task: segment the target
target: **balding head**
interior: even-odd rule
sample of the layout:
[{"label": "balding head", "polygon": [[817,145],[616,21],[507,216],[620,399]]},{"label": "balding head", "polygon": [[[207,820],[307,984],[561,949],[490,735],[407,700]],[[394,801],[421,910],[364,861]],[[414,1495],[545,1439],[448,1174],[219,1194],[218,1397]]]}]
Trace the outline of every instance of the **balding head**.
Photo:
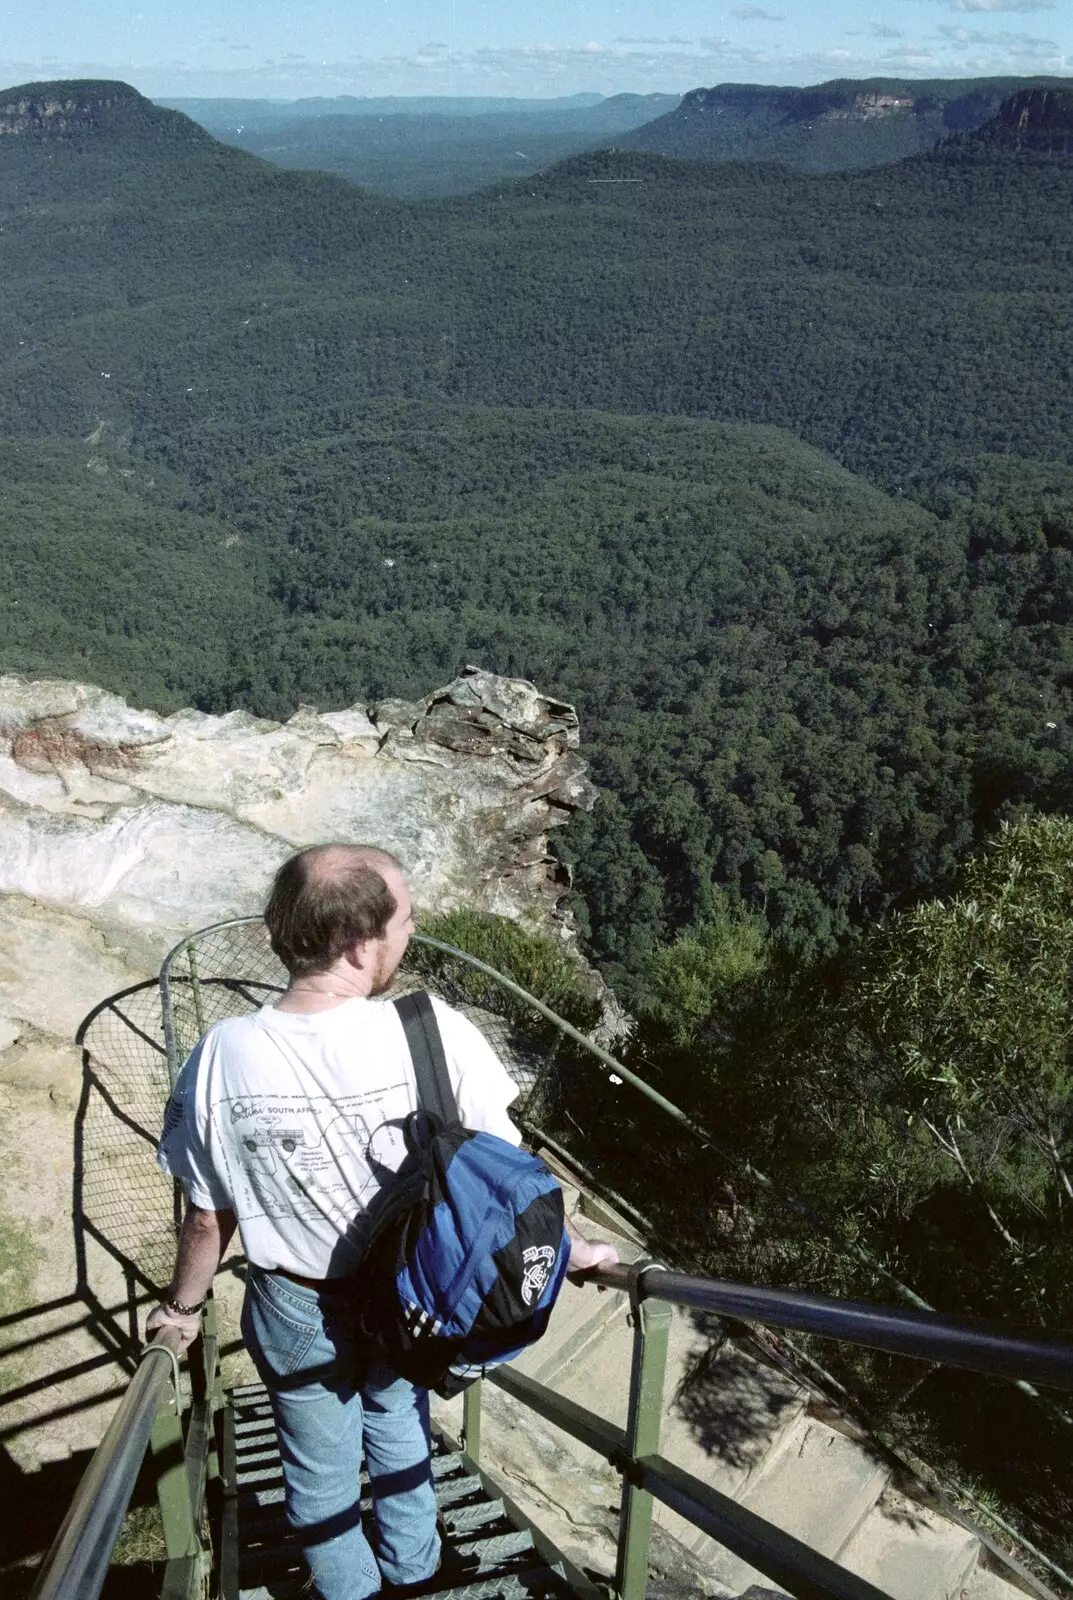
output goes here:
[{"label": "balding head", "polygon": [[398,907],[397,893],[405,890],[400,863],[386,851],[366,845],[329,844],[309,848],[290,858],[277,872],[264,913],[272,948],[294,979],[328,970],[351,946],[382,938]]}]

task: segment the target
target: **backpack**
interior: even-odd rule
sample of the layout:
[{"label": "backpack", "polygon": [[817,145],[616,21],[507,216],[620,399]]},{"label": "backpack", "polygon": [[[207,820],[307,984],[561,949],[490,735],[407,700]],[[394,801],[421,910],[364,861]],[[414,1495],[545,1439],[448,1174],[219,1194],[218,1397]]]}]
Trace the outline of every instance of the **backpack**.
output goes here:
[{"label": "backpack", "polygon": [[450,1398],[481,1376],[485,1368],[511,1359],[544,1334],[571,1255],[561,1188],[543,1161],[491,1133],[469,1131],[460,1122],[435,1013],[427,993],[415,993],[394,1002],[403,1023],[415,1070],[419,1109],[407,1118],[405,1130],[408,1155],[380,1204],[353,1282],[355,1320],[364,1351],[381,1359],[414,1383]]}]

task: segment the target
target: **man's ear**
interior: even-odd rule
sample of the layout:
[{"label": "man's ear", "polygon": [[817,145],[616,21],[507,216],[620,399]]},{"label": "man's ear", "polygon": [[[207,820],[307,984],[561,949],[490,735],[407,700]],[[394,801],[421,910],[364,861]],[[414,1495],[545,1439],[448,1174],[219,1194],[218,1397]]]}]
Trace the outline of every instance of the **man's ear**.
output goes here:
[{"label": "man's ear", "polygon": [[342,959],[350,966],[359,971],[374,965],[374,956],[371,947],[374,941],[366,940],[356,942],[342,952]]}]

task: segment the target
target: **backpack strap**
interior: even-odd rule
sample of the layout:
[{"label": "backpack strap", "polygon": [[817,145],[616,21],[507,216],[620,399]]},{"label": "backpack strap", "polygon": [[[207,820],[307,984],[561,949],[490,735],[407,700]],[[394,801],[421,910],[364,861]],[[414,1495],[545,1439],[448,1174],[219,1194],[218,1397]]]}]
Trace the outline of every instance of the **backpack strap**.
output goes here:
[{"label": "backpack strap", "polygon": [[450,1079],[440,1031],[431,1000],[427,993],[419,991],[402,997],[393,1002],[403,1025],[415,1072],[418,1103],[420,1109],[439,1118],[444,1127],[459,1120],[459,1112]]}]

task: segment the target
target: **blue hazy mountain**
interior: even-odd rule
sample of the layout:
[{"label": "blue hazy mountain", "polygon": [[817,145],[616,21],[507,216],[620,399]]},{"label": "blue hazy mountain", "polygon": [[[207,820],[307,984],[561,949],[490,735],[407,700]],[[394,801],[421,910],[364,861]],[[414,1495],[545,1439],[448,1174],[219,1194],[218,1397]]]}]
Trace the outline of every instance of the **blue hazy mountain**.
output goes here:
[{"label": "blue hazy mountain", "polygon": [[582,96],[546,101],[451,98],[311,99],[287,104],[257,101],[168,100],[160,103],[183,112],[219,139],[285,167],[335,172],[362,186],[403,197],[427,197],[468,192],[499,182],[522,178],[582,151],[618,141],[621,135],[677,106],[679,95],[618,95],[610,97]]}]

